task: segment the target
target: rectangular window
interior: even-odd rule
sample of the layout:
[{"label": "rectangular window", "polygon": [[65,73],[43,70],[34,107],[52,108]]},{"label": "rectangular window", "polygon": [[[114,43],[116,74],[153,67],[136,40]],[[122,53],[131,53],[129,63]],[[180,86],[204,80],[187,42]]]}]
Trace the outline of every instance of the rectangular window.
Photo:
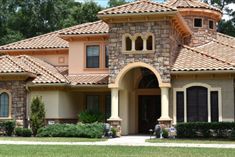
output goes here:
[{"label": "rectangular window", "polygon": [[177,117],[177,122],[184,122],[184,92],[177,92],[176,95],[176,103]]},{"label": "rectangular window", "polygon": [[98,45],[88,45],[90,46],[86,46],[86,67],[89,68],[99,68],[99,64],[100,52],[100,46]]},{"label": "rectangular window", "polygon": [[111,116],[111,95],[109,94],[110,95],[106,95],[105,98],[105,120],[109,119]]},{"label": "rectangular window", "polygon": [[108,68],[109,66],[109,57],[108,48],[109,47],[105,46],[105,67]]},{"label": "rectangular window", "polygon": [[214,22],[211,20],[209,20],[209,27],[210,29],[214,29]]},{"label": "rectangular window", "polygon": [[211,121],[214,122],[218,122],[218,116],[219,118],[218,113],[218,91],[211,91]]},{"label": "rectangular window", "polygon": [[200,18],[195,18],[194,21],[194,27],[202,27],[202,19]]},{"label": "rectangular window", "polygon": [[99,96],[95,95],[90,95],[86,96],[86,109],[90,111],[98,112],[99,110]]}]

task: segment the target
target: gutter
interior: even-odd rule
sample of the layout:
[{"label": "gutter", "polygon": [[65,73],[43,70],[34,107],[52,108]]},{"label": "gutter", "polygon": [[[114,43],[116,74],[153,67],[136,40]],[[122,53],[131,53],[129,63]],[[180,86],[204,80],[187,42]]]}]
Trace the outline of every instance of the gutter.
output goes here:
[{"label": "gutter", "polygon": [[22,72],[24,73],[18,72],[20,73],[0,73],[0,76],[25,76],[35,78],[38,76],[34,74],[29,72]]},{"label": "gutter", "polygon": [[215,71],[211,70],[207,71],[209,70],[205,71],[207,70],[203,71],[172,71],[169,73],[174,74],[216,74],[231,73],[235,73],[235,70],[213,70]]},{"label": "gutter", "polygon": [[62,38],[71,37],[87,37],[100,36],[109,36],[109,34],[107,33],[102,33],[98,34],[99,33],[95,34],[62,34],[58,36]]}]

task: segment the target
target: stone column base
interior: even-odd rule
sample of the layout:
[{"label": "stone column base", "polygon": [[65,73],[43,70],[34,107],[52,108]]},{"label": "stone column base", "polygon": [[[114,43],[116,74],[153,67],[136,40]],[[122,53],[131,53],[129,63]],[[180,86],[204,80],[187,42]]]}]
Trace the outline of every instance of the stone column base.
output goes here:
[{"label": "stone column base", "polygon": [[121,135],[121,119],[109,119],[107,120],[112,127],[116,129],[116,136],[120,137]]},{"label": "stone column base", "polygon": [[170,128],[172,125],[172,119],[170,118],[162,118],[158,119],[159,123],[161,126],[161,127],[166,128]]}]

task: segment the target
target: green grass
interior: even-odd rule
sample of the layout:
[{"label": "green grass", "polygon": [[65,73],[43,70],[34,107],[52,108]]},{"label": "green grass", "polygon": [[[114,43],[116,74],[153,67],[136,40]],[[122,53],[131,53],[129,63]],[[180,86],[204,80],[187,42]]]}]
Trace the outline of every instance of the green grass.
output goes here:
[{"label": "green grass", "polygon": [[52,138],[46,137],[0,137],[0,141],[29,141],[46,142],[89,142],[104,141],[108,139],[103,139],[87,138],[64,138],[50,137]]},{"label": "green grass", "polygon": [[235,149],[220,149],[198,148],[172,148],[150,147],[132,147],[124,146],[126,147],[120,146],[45,146],[41,145],[36,146],[14,145],[0,145],[0,157],[44,157],[42,156],[49,157],[234,157]]},{"label": "green grass", "polygon": [[223,139],[150,139],[152,140],[148,139],[147,138],[146,142],[155,143],[189,143],[204,144],[235,144],[235,141]]}]

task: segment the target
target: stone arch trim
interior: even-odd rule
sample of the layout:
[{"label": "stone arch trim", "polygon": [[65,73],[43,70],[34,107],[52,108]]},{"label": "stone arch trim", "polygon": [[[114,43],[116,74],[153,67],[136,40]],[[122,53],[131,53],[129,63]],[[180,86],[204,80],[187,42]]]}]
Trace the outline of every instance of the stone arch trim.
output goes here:
[{"label": "stone arch trim", "polygon": [[141,62],[133,62],[135,63],[130,63],[125,66],[125,67],[121,69],[119,73],[117,75],[115,79],[115,82],[111,84],[109,84],[109,88],[119,88],[120,86],[120,82],[127,72],[134,68],[141,67],[142,67],[146,68],[150,70],[154,73],[157,78],[159,83],[159,87],[171,87],[171,84],[169,83],[164,83],[162,80],[162,78],[160,74],[157,69],[156,69],[152,66],[148,64]]}]

